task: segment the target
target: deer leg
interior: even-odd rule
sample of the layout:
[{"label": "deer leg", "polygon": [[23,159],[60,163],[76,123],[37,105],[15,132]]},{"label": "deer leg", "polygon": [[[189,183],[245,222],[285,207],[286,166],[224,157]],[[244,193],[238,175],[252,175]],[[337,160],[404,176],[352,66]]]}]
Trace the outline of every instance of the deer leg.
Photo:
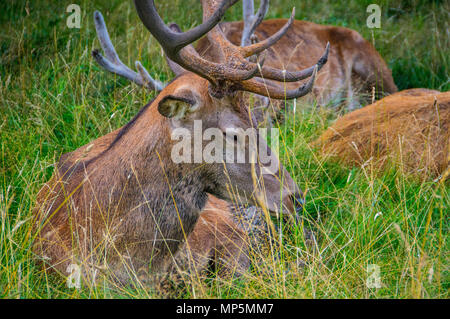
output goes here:
[{"label": "deer leg", "polygon": [[[247,244],[245,234],[232,217],[231,212],[227,203],[212,196],[210,196],[205,208],[201,213],[200,217],[193,231],[188,238],[186,246],[186,250],[190,250],[185,253],[191,261],[190,263],[197,273],[199,273],[209,270],[217,271],[220,276],[226,276],[241,275],[249,268],[249,262],[247,252]],[[207,269],[209,267],[214,269]]]},{"label": "deer leg", "polygon": [[188,237],[186,242],[179,250],[174,257],[173,262],[169,267],[164,278],[160,278],[157,287],[158,291],[167,297],[176,297],[183,293],[186,287],[186,282],[194,283],[200,279],[204,278],[213,272],[222,277],[240,276],[247,271],[250,265],[248,254],[248,245],[244,231],[240,228],[233,218],[227,202],[218,199],[210,194],[209,199],[196,224],[193,231]]},{"label": "deer leg", "polygon": [[246,271],[249,266],[246,237],[243,231],[234,220],[227,203],[210,195],[209,199],[196,224],[193,231],[188,237],[187,241],[177,254],[174,267],[176,267],[178,272],[184,273],[193,276],[204,276],[209,270],[217,270],[219,275],[240,275]]}]

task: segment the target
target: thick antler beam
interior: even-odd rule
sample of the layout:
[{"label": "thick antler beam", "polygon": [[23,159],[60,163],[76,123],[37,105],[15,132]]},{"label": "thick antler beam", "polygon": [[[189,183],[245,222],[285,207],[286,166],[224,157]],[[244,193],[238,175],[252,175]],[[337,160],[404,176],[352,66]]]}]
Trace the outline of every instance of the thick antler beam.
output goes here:
[{"label": "thick antler beam", "polygon": [[152,78],[145,68],[142,65],[138,60],[135,64],[138,72],[134,72],[121,62],[110,39],[102,14],[98,11],[94,11],[94,22],[98,38],[102,48],[106,56],[106,58],[96,49],[92,51],[92,55],[99,65],[108,71],[123,77],[139,85],[152,90],[161,91],[165,85],[158,81]]},{"label": "thick antler beam", "polygon": [[183,33],[174,32],[166,25],[157,12],[154,4],[154,0],[134,0],[135,5],[138,14],[141,20],[146,27],[164,48],[167,55],[171,58],[175,60],[178,52],[184,47],[192,43],[202,37],[218,24],[222,19],[227,9],[240,0],[224,0],[216,11],[211,15],[209,19],[198,26],[190,30]]},{"label": "thick antler beam", "polygon": [[271,84],[258,81],[255,79],[244,81],[240,83],[240,89],[246,91],[269,97],[275,99],[287,100],[301,97],[309,93],[312,89],[314,85],[315,78],[318,70],[318,66],[316,65],[313,70],[311,77],[306,83],[302,85],[298,88],[293,90],[286,90],[282,87],[275,86]]},{"label": "thick antler beam", "polygon": [[180,31],[169,27],[165,24],[157,12],[155,7],[154,0],[134,0],[139,17],[147,28],[158,41],[161,45],[169,59],[188,70],[208,79],[212,83],[217,83],[217,80],[224,80],[239,81],[248,79],[254,76],[258,71],[258,66],[253,63],[244,64],[239,66],[239,68],[232,68],[222,64],[209,61],[199,56],[190,44],[207,33],[219,23],[226,10],[239,0],[223,0],[217,8],[211,7],[215,9],[201,25],[183,33],[177,32]]},{"label": "thick antler beam", "polygon": [[[173,61],[166,55],[167,61],[172,70],[179,69],[181,66],[208,79],[211,83],[215,83],[218,80],[225,80],[225,79],[238,81],[252,78],[259,71],[258,64],[251,64],[252,67],[247,69],[235,69],[227,67],[222,64],[209,61],[201,57],[191,44],[180,50],[179,57],[182,62]],[[168,26],[172,32],[181,32],[181,30],[177,24],[173,23]]]}]

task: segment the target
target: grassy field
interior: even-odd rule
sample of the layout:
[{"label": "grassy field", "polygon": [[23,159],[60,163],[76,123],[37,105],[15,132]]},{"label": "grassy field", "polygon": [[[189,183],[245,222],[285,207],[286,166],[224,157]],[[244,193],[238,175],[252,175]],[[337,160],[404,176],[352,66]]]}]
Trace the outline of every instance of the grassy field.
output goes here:
[{"label": "grassy field", "polygon": [[[8,0],[0,2],[0,163],[0,296],[6,298],[53,298],[152,297],[145,289],[130,288],[114,291],[98,288],[69,289],[59,278],[45,275],[34,263],[31,251],[31,213],[38,190],[52,174],[53,165],[62,153],[71,151],[125,124],[154,95],[126,81],[107,74],[98,67],[91,57],[91,50],[99,47],[91,15],[97,9],[103,13],[114,44],[124,63],[131,66],[139,59],[153,76],[163,81],[169,80],[172,76],[164,61],[160,47],[140,23],[131,1],[77,1],[82,10],[81,29],[68,29],[66,7],[74,1],[24,1]],[[450,201],[448,185],[417,176],[406,176],[398,167],[379,174],[369,166],[362,168],[346,168],[320,158],[309,144],[337,118],[336,112],[311,105],[297,105],[296,115],[288,109],[287,122],[281,127],[283,140],[282,160],[301,188],[308,190],[305,220],[317,233],[319,240],[316,250],[306,247],[301,237],[292,233],[285,236],[279,259],[275,260],[270,256],[253,256],[265,259],[264,269],[256,268],[246,276],[235,281],[215,279],[190,281],[185,297],[314,298],[448,298],[450,285],[448,236]],[[421,87],[448,91],[450,67],[449,5],[447,1],[403,0],[350,0],[342,4],[337,1],[272,0],[268,18],[288,17],[292,4],[296,6],[298,19],[353,28],[372,41],[391,69],[399,89]],[[157,1],[160,14],[166,22],[177,21],[185,30],[201,22],[201,8],[198,1],[190,0]],[[366,6],[374,1],[382,7],[382,29],[369,30],[366,26]],[[380,267],[381,288],[368,288],[366,283],[368,276],[367,267],[373,263]],[[226,20],[239,20],[242,14],[239,4],[226,15]],[[299,260],[306,261],[306,267],[296,267]]]}]

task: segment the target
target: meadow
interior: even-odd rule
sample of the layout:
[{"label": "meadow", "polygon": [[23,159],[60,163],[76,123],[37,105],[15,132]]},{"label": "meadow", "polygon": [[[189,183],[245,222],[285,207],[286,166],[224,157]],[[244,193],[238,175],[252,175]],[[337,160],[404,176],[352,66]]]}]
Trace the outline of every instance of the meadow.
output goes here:
[{"label": "meadow", "polygon": [[[155,79],[168,82],[173,76],[164,59],[160,46],[140,22],[131,1],[105,0],[77,0],[81,8],[81,28],[68,28],[66,8],[72,1],[25,1],[5,0],[0,2],[0,233],[0,298],[141,298],[154,297],[153,293],[137,285],[131,287],[112,289],[104,287],[73,289],[58,277],[45,273],[33,260],[31,227],[32,211],[38,190],[50,178],[55,163],[61,154],[71,151],[127,123],[155,94],[103,71],[91,57],[91,51],[99,46],[93,23],[93,11],[98,10],[103,13],[113,42],[123,62],[129,66],[139,59]],[[255,251],[254,260],[263,259],[263,266],[254,267],[246,276],[232,280],[213,277],[206,279],[190,278],[182,297],[197,298],[448,298],[450,285],[449,262],[449,236],[450,188],[448,182],[423,176],[407,174],[397,165],[379,173],[370,165],[350,168],[322,158],[310,144],[345,110],[326,109],[313,104],[297,104],[295,114],[292,105],[285,110],[286,122],[280,125],[282,142],[280,158],[298,184],[307,194],[303,221],[317,234],[318,242],[314,248],[308,247],[299,231],[288,232],[283,238],[280,250],[264,256]],[[267,18],[288,17],[292,6],[296,6],[296,18],[321,23],[348,27],[356,30],[373,43],[390,67],[399,90],[410,88],[428,88],[443,91],[450,91],[450,7],[447,1],[405,0],[361,0],[335,1],[272,0]],[[201,22],[201,5],[195,0],[156,1],[159,12],[166,22],[176,21],[185,31]],[[382,9],[381,29],[368,29],[366,7],[375,1]],[[241,6],[237,3],[226,15],[226,21],[241,20]],[[370,264],[380,268],[380,285],[376,287],[367,284],[373,274]]]}]

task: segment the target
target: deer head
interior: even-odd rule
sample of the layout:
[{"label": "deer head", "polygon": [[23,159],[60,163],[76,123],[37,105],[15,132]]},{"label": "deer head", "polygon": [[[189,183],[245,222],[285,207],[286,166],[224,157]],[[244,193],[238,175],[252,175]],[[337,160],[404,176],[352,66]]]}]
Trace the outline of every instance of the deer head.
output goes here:
[{"label": "deer head", "polygon": [[[218,1],[202,1],[203,11],[203,24],[183,33],[175,23],[167,27],[157,13],[153,0],[135,0],[135,5],[140,19],[161,45],[168,58],[169,65],[179,76],[166,86],[152,78],[139,62],[135,62],[138,72],[133,72],[121,62],[111,43],[101,14],[96,12],[94,16],[98,36],[106,58],[97,51],[93,51],[93,55],[99,64],[109,71],[125,77],[138,84],[161,92],[141,117],[150,117],[149,123],[160,117],[168,133],[166,147],[174,146],[174,142],[168,138],[181,132],[187,132],[192,138],[197,132],[199,136],[209,135],[208,130],[215,129],[223,134],[214,135],[215,139],[222,139],[222,144],[229,147],[222,155],[223,160],[212,163],[194,159],[197,154],[192,154],[190,163],[184,162],[182,166],[185,172],[196,170],[202,177],[200,186],[202,191],[211,193],[223,199],[234,200],[233,192],[266,206],[273,212],[279,212],[283,206],[289,212],[295,212],[294,205],[301,206],[301,191],[281,164],[269,173],[261,163],[259,153],[254,154],[255,149],[265,151],[271,164],[279,161],[256,132],[253,136],[254,146],[246,132],[255,127],[252,117],[246,107],[242,92],[252,92],[267,97],[278,99],[293,99],[305,95],[311,91],[318,68],[323,64],[323,57],[316,66],[303,71],[291,72],[264,67],[262,53],[283,36],[293,22],[295,9],[287,23],[276,33],[263,41],[243,47],[233,45],[225,37],[218,23],[222,18],[226,9],[235,4],[238,0]],[[210,61],[202,58],[190,44],[205,35],[217,46],[213,48],[218,61]],[[308,82],[293,90],[289,90],[263,82],[266,76],[271,79],[280,81],[293,80],[301,80],[311,76]],[[242,162],[228,160],[229,151],[235,154],[245,154],[246,160]],[[201,151],[208,147],[208,141],[201,139]],[[251,162],[251,154],[255,155],[258,160]],[[253,23],[255,27],[260,23],[260,19]],[[267,11],[267,3],[261,11]],[[325,57],[325,63],[328,50],[327,46]]]}]

